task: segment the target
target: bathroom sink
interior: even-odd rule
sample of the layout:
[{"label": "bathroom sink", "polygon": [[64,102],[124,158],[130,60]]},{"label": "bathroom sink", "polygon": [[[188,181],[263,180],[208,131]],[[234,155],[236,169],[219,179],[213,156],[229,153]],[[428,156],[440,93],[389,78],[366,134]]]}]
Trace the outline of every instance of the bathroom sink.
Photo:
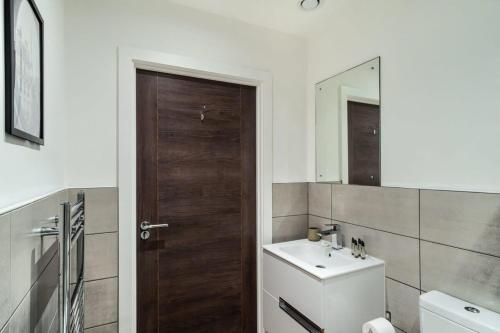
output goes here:
[{"label": "bathroom sink", "polygon": [[339,332],[343,333],[360,332],[363,324],[372,319],[385,316],[385,265],[382,260],[369,256],[365,260],[352,257],[350,249],[333,250],[330,246],[325,246],[320,242],[311,242],[306,239],[266,245],[263,248],[263,304],[264,313],[263,322],[265,330],[270,333],[302,333],[311,332],[318,333]]},{"label": "bathroom sink", "polygon": [[328,246],[323,246],[321,242],[312,242],[306,239],[272,244],[263,246],[265,251],[282,259],[293,265],[322,280],[327,279],[376,266],[383,266],[384,262],[376,258],[369,256],[365,259],[355,258],[351,255],[350,249],[345,248],[341,250],[333,250]]}]

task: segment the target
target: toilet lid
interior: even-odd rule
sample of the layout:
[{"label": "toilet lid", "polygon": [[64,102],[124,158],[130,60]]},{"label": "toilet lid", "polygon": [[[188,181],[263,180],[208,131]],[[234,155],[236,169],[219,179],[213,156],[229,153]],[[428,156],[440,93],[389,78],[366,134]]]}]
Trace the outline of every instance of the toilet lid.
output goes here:
[{"label": "toilet lid", "polygon": [[452,321],[478,332],[485,333],[500,333],[500,314],[453,297],[437,291],[432,291],[420,296],[420,307],[426,309]]}]

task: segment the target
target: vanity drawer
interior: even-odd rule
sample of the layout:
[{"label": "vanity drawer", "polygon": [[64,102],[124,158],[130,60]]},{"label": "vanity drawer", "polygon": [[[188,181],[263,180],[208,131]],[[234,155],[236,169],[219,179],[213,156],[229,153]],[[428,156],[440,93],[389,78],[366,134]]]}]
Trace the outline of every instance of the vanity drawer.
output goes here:
[{"label": "vanity drawer", "polygon": [[281,298],[306,317],[320,327],[324,327],[323,315],[322,311],[323,295],[323,290],[321,281],[293,266],[285,262],[264,251],[263,278],[263,284],[264,290],[270,294],[276,301]]},{"label": "vanity drawer", "polygon": [[263,304],[264,315],[263,319],[264,325],[264,329],[265,333],[307,333],[307,330],[305,329],[295,321],[286,313],[280,308],[278,300],[274,299],[270,294],[264,291]]}]

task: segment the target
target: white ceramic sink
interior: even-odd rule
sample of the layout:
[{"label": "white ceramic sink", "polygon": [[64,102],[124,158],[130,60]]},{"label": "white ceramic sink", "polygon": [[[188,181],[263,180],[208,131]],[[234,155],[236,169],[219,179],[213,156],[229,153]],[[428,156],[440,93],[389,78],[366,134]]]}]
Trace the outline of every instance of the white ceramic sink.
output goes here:
[{"label": "white ceramic sink", "polygon": [[350,249],[332,250],[331,246],[324,246],[319,242],[311,242],[306,239],[263,246],[263,289],[264,329],[270,333],[280,333],[333,332],[348,333],[361,332],[363,323],[385,315],[385,269],[383,261],[370,256],[364,260],[351,256]]},{"label": "white ceramic sink", "polygon": [[350,249],[345,248],[341,250],[332,250],[330,246],[324,246],[319,242],[312,242],[304,239],[301,240],[265,245],[264,250],[283,259],[293,265],[311,274],[320,279],[327,279],[376,266],[383,266],[384,262],[368,255],[366,259],[354,258],[351,254]]}]

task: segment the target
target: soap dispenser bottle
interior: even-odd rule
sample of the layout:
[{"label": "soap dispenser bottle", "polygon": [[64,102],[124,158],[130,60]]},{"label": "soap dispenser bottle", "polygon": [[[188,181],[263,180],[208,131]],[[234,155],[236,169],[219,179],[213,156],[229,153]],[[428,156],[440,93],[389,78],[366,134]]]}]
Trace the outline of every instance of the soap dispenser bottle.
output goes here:
[{"label": "soap dispenser bottle", "polygon": [[365,244],[363,240],[361,240],[360,249],[360,258],[364,260],[366,259],[366,253]]},{"label": "soap dispenser bottle", "polygon": [[352,237],[351,244],[351,252],[352,256],[356,256],[357,248],[357,241],[353,238]]}]

